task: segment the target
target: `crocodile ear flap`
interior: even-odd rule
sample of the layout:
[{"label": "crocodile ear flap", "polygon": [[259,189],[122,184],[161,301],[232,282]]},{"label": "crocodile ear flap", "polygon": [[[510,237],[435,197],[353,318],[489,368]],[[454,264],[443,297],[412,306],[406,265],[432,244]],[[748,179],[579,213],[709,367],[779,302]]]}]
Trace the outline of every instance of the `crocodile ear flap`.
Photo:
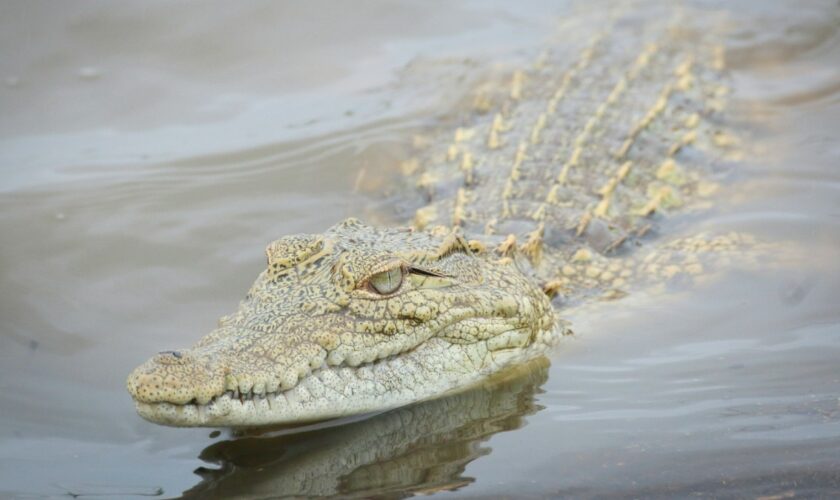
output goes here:
[{"label": "crocodile ear flap", "polygon": [[265,250],[269,268],[273,271],[282,271],[293,267],[307,260],[324,249],[325,244],[323,236],[319,235],[312,235],[302,234],[284,237],[269,244]]}]

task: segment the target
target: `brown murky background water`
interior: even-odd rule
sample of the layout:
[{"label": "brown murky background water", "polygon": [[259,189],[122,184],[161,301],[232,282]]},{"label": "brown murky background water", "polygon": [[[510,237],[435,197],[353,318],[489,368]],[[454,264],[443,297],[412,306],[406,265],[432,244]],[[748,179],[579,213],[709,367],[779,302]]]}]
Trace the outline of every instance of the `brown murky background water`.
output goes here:
[{"label": "brown murky background water", "polygon": [[800,268],[733,272],[712,285],[669,298],[642,295],[590,309],[572,318],[578,334],[553,354],[551,368],[535,367],[528,376],[446,400],[293,435],[238,436],[155,426],[137,418],[123,384],[127,372],[158,349],[189,345],[235,305],[263,265],[263,245],[282,234],[320,231],[348,215],[388,221],[400,200],[381,193],[416,131],[434,125],[493,61],[514,62],[536,51],[562,18],[572,19],[582,7],[565,2],[362,2],[222,3],[212,10],[200,3],[0,2],[0,462],[0,497],[161,495],[270,497],[290,493],[402,494],[456,489],[453,495],[572,496],[840,496],[840,3],[827,2],[699,2],[705,9],[730,11],[734,31],[727,37],[734,109],[750,114],[750,132],[766,155],[747,161],[706,219],[672,221],[674,228],[712,227],[751,232],[767,240],[794,240],[809,258]]}]

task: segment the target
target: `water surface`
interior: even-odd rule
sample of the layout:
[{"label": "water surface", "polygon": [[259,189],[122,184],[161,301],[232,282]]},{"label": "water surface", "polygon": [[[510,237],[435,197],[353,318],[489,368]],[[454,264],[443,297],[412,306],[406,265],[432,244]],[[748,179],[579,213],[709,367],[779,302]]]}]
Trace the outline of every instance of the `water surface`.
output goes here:
[{"label": "water surface", "polygon": [[227,4],[213,11],[194,2],[148,2],[118,8],[95,1],[63,5],[5,1],[1,3],[0,108],[0,497],[240,496],[257,498],[293,494],[403,495],[420,491],[462,496],[592,496],[828,497],[840,492],[840,13],[837,3],[697,2],[711,13],[726,12],[732,29],[726,39],[733,110],[758,153],[742,163],[707,216],[673,220],[673,231],[740,230],[770,241],[792,241],[807,257],[797,266],[732,271],[702,287],[666,296],[643,293],[578,311],[571,318],[577,332],[551,355],[551,365],[538,364],[493,385],[450,398],[358,420],[288,432],[240,435],[154,426],[137,418],[123,384],[128,371],[159,349],[189,345],[232,309],[264,264],[263,246],[282,234],[320,231],[350,214],[374,221],[391,221],[403,197],[390,186],[415,134],[443,122],[481,74],[529,59],[560,25],[599,5],[546,2],[334,2]]}]

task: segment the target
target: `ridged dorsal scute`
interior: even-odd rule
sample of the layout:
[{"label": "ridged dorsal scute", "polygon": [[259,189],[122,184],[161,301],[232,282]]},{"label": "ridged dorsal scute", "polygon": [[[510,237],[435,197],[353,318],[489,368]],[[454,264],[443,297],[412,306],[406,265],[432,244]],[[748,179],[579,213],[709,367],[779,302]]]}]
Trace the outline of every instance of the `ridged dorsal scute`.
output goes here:
[{"label": "ridged dorsal scute", "polygon": [[284,237],[269,244],[266,249],[266,253],[269,271],[275,273],[282,273],[303,263],[317,255],[325,249],[325,238],[321,235],[317,235],[299,234]]},{"label": "ridged dorsal scute", "polygon": [[364,228],[369,227],[360,220],[353,217],[349,217],[341,222],[334,225],[329,231],[336,232],[351,231],[358,228]]},{"label": "ridged dorsal scute", "polygon": [[435,256],[438,258],[442,258],[456,252],[461,251],[468,254],[472,253],[470,246],[459,230],[455,230],[445,237],[443,241],[437,250]]}]

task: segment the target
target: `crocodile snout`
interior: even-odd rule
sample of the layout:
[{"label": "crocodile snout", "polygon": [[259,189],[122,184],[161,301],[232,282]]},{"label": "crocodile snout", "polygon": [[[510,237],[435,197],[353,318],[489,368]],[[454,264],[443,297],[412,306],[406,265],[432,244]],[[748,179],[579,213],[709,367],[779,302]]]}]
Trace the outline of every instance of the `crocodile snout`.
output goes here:
[{"label": "crocodile snout", "polygon": [[225,391],[225,375],[223,370],[208,365],[206,360],[198,359],[190,355],[189,351],[176,351],[160,352],[134,370],[129,376],[127,382],[128,391],[136,401],[144,403],[160,403],[164,402],[183,405],[190,403],[205,404]]}]

